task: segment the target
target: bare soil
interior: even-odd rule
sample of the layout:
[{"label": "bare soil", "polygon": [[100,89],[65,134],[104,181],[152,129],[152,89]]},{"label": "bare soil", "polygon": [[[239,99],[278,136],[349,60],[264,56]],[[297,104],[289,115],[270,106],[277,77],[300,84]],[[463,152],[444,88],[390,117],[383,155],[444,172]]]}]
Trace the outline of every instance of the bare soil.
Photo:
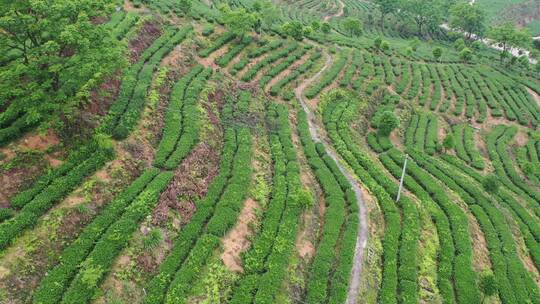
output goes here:
[{"label": "bare soil", "polygon": [[537,103],[539,107],[540,105],[540,95],[539,95],[534,91],[527,87],[525,87],[528,92],[533,98]]},{"label": "bare soil", "polygon": [[188,223],[196,209],[195,202],[199,199],[204,196],[210,183],[217,173],[218,169],[219,156],[218,151],[205,143],[199,143],[191,152],[176,171],[173,179],[166,189],[161,195],[159,202],[153,214],[153,223],[158,225],[166,223],[171,209],[175,210],[181,214],[181,225]]},{"label": "bare soil", "polygon": [[[146,49],[160,36],[162,32],[160,26],[156,23],[152,21],[146,21],[142,26],[138,33],[137,37],[129,42],[129,51],[130,49],[129,62],[134,63],[139,59],[142,52]],[[126,3],[130,3],[127,0]]]},{"label": "bare soil", "polygon": [[228,232],[222,240],[223,252],[221,256],[221,259],[226,267],[230,270],[236,272],[243,272],[241,253],[249,247],[250,244],[249,237],[254,233],[250,226],[257,218],[255,211],[260,208],[259,207],[258,203],[252,199],[248,199],[244,202],[244,206],[241,211],[237,222],[233,229]]}]

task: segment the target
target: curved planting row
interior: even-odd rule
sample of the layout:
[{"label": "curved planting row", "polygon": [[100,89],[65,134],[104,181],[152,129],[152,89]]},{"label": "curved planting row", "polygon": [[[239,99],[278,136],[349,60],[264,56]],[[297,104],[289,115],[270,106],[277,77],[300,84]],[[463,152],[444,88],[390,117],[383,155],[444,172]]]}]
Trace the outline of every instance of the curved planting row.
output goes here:
[{"label": "curved planting row", "polygon": [[[478,303],[480,298],[476,285],[476,276],[472,267],[472,248],[468,230],[468,219],[464,212],[450,199],[436,182],[413,162],[408,162],[407,173],[404,180],[405,186],[420,199],[427,208],[435,224],[439,242],[439,255],[437,259],[437,270],[439,291],[444,303],[454,303],[457,299],[457,303]],[[386,154],[382,154],[379,159],[389,171],[397,178],[401,178],[402,170],[402,164],[397,164]]]},{"label": "curved planting row", "polygon": [[353,97],[345,96],[339,92],[332,94],[328,101],[323,101],[323,120],[328,135],[337,151],[354,171],[363,184],[367,186],[370,191],[377,199],[385,219],[385,230],[382,242],[383,250],[383,270],[379,298],[380,303],[418,303],[417,263],[417,249],[419,233],[418,211],[413,201],[406,196],[402,196],[400,201],[396,204],[393,199],[397,195],[398,187],[368,156],[357,147],[347,124],[354,118],[357,105]]},{"label": "curved planting row", "polygon": [[37,180],[33,187],[21,193],[14,198],[15,207],[22,208],[12,218],[0,224],[0,251],[9,246],[14,239],[20,235],[27,229],[33,227],[37,222],[39,218],[74,189],[83,182],[84,179],[94,173],[113,157],[114,151],[110,148],[103,148],[96,141],[92,141],[69,156],[65,164],[57,168]]},{"label": "curved planting row", "polygon": [[[178,235],[170,252],[160,266],[157,274],[148,284],[145,289],[147,294],[142,302],[146,304],[161,303],[182,303],[188,299],[186,294],[190,289],[190,283],[196,279],[200,270],[213,250],[219,245],[219,239],[235,222],[250,180],[251,170],[249,166],[251,155],[251,138],[249,130],[244,127],[232,125],[225,130],[225,142],[221,158],[219,174],[214,178],[204,198],[197,203],[197,210],[189,222]],[[222,116],[227,124],[235,115],[241,115],[242,109],[233,109],[233,105],[229,103],[224,107]]]},{"label": "curved planting row", "polygon": [[284,44],[282,40],[276,40],[269,42],[264,40],[258,43],[258,47],[247,53],[247,54],[231,67],[229,68],[229,72],[233,75],[235,75],[249,64],[250,60],[259,57],[280,47]]},{"label": "curved planting row", "polygon": [[302,202],[300,201],[299,190],[301,186],[299,174],[299,167],[291,137],[291,132],[288,122],[288,112],[284,105],[269,104],[267,116],[268,123],[271,127],[270,142],[274,171],[271,198],[269,202],[261,225],[261,229],[253,241],[251,247],[243,256],[245,276],[239,282],[239,286],[235,288],[230,303],[275,303],[275,297],[282,285],[289,263],[290,256],[294,249],[299,217],[302,210]]},{"label": "curved planting row", "polygon": [[373,65],[373,58],[371,54],[369,53],[364,53],[366,52],[362,53],[362,59],[360,72],[355,79],[354,78],[351,82],[352,89],[359,90],[369,77],[375,73]]},{"label": "curved planting row", "polygon": [[307,298],[310,303],[344,303],[347,297],[349,282],[354,255],[358,228],[358,208],[355,194],[350,184],[331,157],[327,155],[322,143],[316,143],[311,139],[306,114],[301,109],[298,113],[298,133],[307,159],[310,166],[323,190],[327,207],[324,221],[323,236],[318,247],[311,269],[311,274],[308,283]]},{"label": "curved planting row", "polygon": [[27,131],[35,126],[35,124],[28,124],[27,121],[30,115],[23,113],[23,110],[15,110],[16,105],[12,104],[6,111],[0,114],[0,147],[5,145],[14,140],[20,137]]},{"label": "curved planting row", "polygon": [[[498,199],[498,203],[505,206],[509,210],[519,226],[519,228],[524,239],[525,244],[537,268],[540,268],[540,225],[537,218],[533,215],[516,199],[514,194],[508,189],[503,186],[496,192],[490,194]],[[448,165],[453,167],[474,179],[477,183],[482,184],[486,178],[466,165],[458,159],[449,155],[443,155],[442,158]],[[431,162],[434,163],[433,159],[427,159]],[[442,166],[442,163],[437,162],[438,165]]]},{"label": "curved planting row", "polygon": [[128,69],[124,74],[120,91],[119,96],[111,107],[108,115],[101,129],[105,132],[112,135],[115,139],[122,139],[127,137],[138,121],[146,99],[147,91],[152,81],[153,72],[155,71],[164,57],[191,32],[192,28],[188,26],[178,31],[170,30],[159,38],[147,49],[143,52],[139,61]]},{"label": "curved planting row", "polygon": [[[95,240],[80,240],[80,243],[89,242],[96,242],[87,255],[83,257],[76,267],[73,279],[68,285],[63,294],[61,303],[66,304],[78,304],[89,303],[94,297],[98,291],[99,285],[109,271],[116,258],[125,247],[138,227],[140,222],[152,211],[156,204],[162,191],[164,190],[174,175],[173,172],[162,172],[153,179],[147,186],[131,203],[125,210],[120,217],[114,220],[110,226]],[[74,246],[81,244],[76,242]]]},{"label": "curved planting row", "polygon": [[428,154],[432,155],[441,148],[438,142],[438,124],[437,117],[433,115],[420,113],[421,114],[414,114],[405,133],[405,143],[407,147],[413,147],[419,150],[425,150]]},{"label": "curved planting row", "polygon": [[283,49],[279,49],[271,53],[266,57],[260,61],[256,63],[243,74],[240,79],[243,81],[249,81],[253,80],[259,71],[280,59],[287,57],[300,46],[297,42],[293,42]]},{"label": "curved planting row", "polygon": [[348,61],[349,51],[341,51],[338,57],[328,71],[325,72],[317,83],[312,85],[307,89],[305,94],[307,98],[312,99],[317,95],[325,88],[335,81],[338,75],[341,71],[347,62]]},{"label": "curved planting row", "polygon": [[[480,188],[471,183],[471,180],[464,177],[451,167],[439,168],[428,163],[422,155],[413,151],[409,151],[410,155],[426,170],[459,195],[468,206],[475,216],[485,236],[495,277],[499,291],[499,295],[504,303],[526,303],[530,300],[533,304],[540,301],[538,288],[525,268],[517,253],[517,249],[509,226],[502,212],[491,203],[489,199],[481,193]],[[395,150],[389,155],[400,165],[403,159],[400,153]]]},{"label": "curved planting row", "polygon": [[230,32],[226,32],[214,40],[212,44],[208,47],[200,51],[199,51],[198,55],[203,58],[207,57],[212,53],[224,46],[227,43],[233,40],[236,36],[234,33]]},{"label": "curved planting row", "polygon": [[501,182],[507,187],[526,200],[530,208],[535,212],[537,216],[540,216],[540,194],[538,190],[525,183],[515,170],[514,165],[507,151],[508,145],[516,133],[518,128],[512,127],[508,127],[504,125],[497,125],[487,138],[487,144],[488,152],[494,168]]},{"label": "curved planting row", "polygon": [[295,69],[289,74],[277,81],[270,89],[270,94],[273,96],[277,96],[281,92],[283,87],[284,87],[311,69],[316,61],[322,57],[320,51],[316,51],[302,64]]},{"label": "curved planting row", "polygon": [[223,68],[227,66],[235,57],[251,43],[253,39],[249,36],[245,36],[241,41],[229,49],[224,55],[220,57],[215,60],[216,64]]},{"label": "curved planting row", "polygon": [[33,296],[33,304],[41,304],[58,303],[62,299],[62,295],[68,287],[70,282],[75,275],[80,264],[88,255],[98,240],[112,224],[121,219],[124,214],[131,205],[144,190],[153,187],[152,181],[158,176],[159,170],[155,168],[147,170],[124,191],[104,208],[96,218],[89,224],[84,229],[76,240],[64,249],[60,257],[60,263],[47,274],[40,283]]},{"label": "curved planting row", "polygon": [[341,80],[340,81],[340,86],[342,87],[346,87],[350,84],[351,84],[353,78],[358,69],[362,66],[363,62],[363,58],[362,54],[363,53],[358,50],[353,50],[352,58],[350,63],[347,67]]},{"label": "curved planting row", "polygon": [[278,64],[272,67],[267,71],[263,75],[259,82],[262,88],[263,88],[275,77],[282,72],[288,68],[295,62],[301,58],[308,50],[313,47],[310,45],[306,45],[301,47],[295,51],[291,53],[282,61]]},{"label": "curved planting row", "polygon": [[174,169],[189,152],[198,140],[199,126],[199,111],[197,101],[206,81],[212,72],[212,69],[198,65],[193,68],[175,84],[171,94],[166,115],[162,138],[157,149],[154,164],[158,167],[169,169]]},{"label": "curved planting row", "polygon": [[463,124],[457,124],[452,127],[452,132],[454,136],[455,146],[455,150],[458,157],[472,166],[477,169],[482,170],[485,168],[484,160],[476,147],[476,141],[474,137],[474,130],[471,126]]},{"label": "curved planting row", "polygon": [[530,139],[525,146],[519,148],[516,157],[522,172],[528,179],[535,182],[540,187],[540,160],[539,156],[540,148],[540,141]]},{"label": "curved planting row", "polygon": [[177,271],[174,278],[171,282],[165,297],[165,303],[171,304],[187,303],[187,293],[191,290],[191,284],[198,278],[200,271],[206,263],[211,254],[220,245],[220,239],[236,222],[246,195],[251,176],[251,170],[250,166],[245,166],[251,162],[251,137],[249,129],[245,127],[236,127],[235,131],[238,143],[238,150],[233,168],[231,173],[231,177],[218,200],[207,210],[211,215],[207,223],[202,229],[202,233]]}]

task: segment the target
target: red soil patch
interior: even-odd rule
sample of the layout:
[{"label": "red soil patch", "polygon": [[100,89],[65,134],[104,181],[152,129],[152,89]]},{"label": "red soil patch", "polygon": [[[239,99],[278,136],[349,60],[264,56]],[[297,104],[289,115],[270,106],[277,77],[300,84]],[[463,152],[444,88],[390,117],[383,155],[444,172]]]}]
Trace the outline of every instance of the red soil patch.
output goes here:
[{"label": "red soil patch", "polygon": [[139,58],[143,51],[149,47],[154,41],[156,39],[161,35],[161,30],[158,24],[151,22],[145,22],[140,30],[139,30],[137,38],[134,39],[129,42],[129,46],[130,54],[129,59],[131,63],[135,63]]},{"label": "red soil patch", "polygon": [[168,217],[170,209],[176,209],[181,215],[182,224],[188,223],[196,209],[195,202],[206,194],[209,184],[217,173],[218,169],[219,156],[214,149],[204,142],[195,147],[178,168],[172,181],[161,195],[158,205],[155,210],[153,216],[153,224],[165,223]]},{"label": "red soil patch", "polygon": [[35,150],[44,151],[51,147],[56,145],[60,143],[60,141],[56,134],[51,130],[49,129],[45,135],[36,134],[28,135],[24,137],[20,148],[24,150]]},{"label": "red soil patch", "polygon": [[90,96],[90,102],[84,111],[82,111],[83,118],[93,115],[98,115],[102,116],[106,115],[110,106],[116,98],[120,89],[121,83],[121,72],[117,71],[114,75],[107,79],[102,83],[95,89],[91,91]]},{"label": "red soil patch", "polygon": [[241,253],[249,247],[250,243],[248,239],[253,232],[250,227],[250,224],[256,220],[256,216],[255,212],[259,207],[256,201],[249,199],[245,201],[244,206],[239,216],[239,220],[233,229],[229,231],[222,241],[224,250],[223,254],[221,255],[221,259],[227,268],[232,271],[239,272],[243,272],[243,269],[241,261]]}]

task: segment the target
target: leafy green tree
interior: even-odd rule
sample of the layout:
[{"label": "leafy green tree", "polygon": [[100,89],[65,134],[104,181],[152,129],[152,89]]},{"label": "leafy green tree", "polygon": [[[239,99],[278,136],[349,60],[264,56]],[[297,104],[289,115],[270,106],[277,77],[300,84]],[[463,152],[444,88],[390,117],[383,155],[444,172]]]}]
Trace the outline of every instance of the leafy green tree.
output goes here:
[{"label": "leafy green tree", "polygon": [[391,132],[399,126],[399,121],[395,114],[391,111],[384,111],[381,115],[378,126],[379,133],[384,136],[388,136]]},{"label": "leafy green tree", "polygon": [[399,6],[399,0],[374,0],[374,2],[381,14],[380,25],[382,30],[384,31],[384,22],[385,18],[388,14],[392,14],[396,12],[398,10]]},{"label": "leafy green tree", "polygon": [[437,47],[433,49],[432,54],[433,52],[433,56],[437,62],[438,61],[439,61],[441,57],[443,52],[442,48],[438,47]]},{"label": "leafy green tree", "polygon": [[321,24],[321,31],[325,34],[326,34],[330,33],[331,29],[331,27],[329,23],[327,22],[325,22]]},{"label": "leafy green tree", "polygon": [[376,37],[374,40],[374,46],[376,49],[380,49],[381,47],[382,42],[382,38],[380,37]]},{"label": "leafy green tree", "polygon": [[482,292],[484,297],[482,301],[484,303],[485,299],[489,298],[495,295],[498,291],[497,283],[493,274],[485,274],[487,275],[482,275],[480,281],[479,285],[480,289]]},{"label": "leafy green tree", "polygon": [[421,42],[419,38],[418,37],[414,37],[409,43],[410,48],[414,51],[416,52],[418,48],[419,47]]},{"label": "leafy green tree", "polygon": [[279,11],[278,9],[272,2],[268,1],[257,1],[258,5],[260,6],[258,10],[262,24],[265,28],[270,29],[279,19]]},{"label": "leafy green tree", "polygon": [[450,14],[449,24],[451,28],[463,31],[466,35],[469,40],[472,34],[483,35],[485,28],[485,22],[486,16],[484,11],[476,4],[471,4],[467,1],[468,2],[460,2],[452,6],[451,7],[449,12]]},{"label": "leafy green tree", "polygon": [[471,48],[478,51],[479,49],[480,51],[483,47],[483,43],[481,41],[477,40],[471,43]]},{"label": "leafy green tree", "polygon": [[354,36],[358,36],[362,34],[363,30],[363,26],[360,20],[356,18],[352,17],[348,17],[343,20],[343,25],[344,29],[352,35]]},{"label": "leafy green tree", "polygon": [[472,58],[473,56],[473,52],[468,48],[466,47],[462,49],[459,54],[461,60],[465,62],[469,62]]},{"label": "leafy green tree", "polygon": [[[492,39],[497,43],[501,45],[503,53],[508,52],[511,46],[518,47],[523,47],[527,46],[531,42],[531,38],[530,34],[525,30],[517,29],[511,22],[506,22],[501,25],[493,27],[488,31],[488,37]],[[505,57],[501,55],[501,63]]]},{"label": "leafy green tree", "polygon": [[296,40],[302,40],[304,36],[304,29],[302,24],[298,21],[290,21],[292,22],[287,22],[282,25],[282,30],[286,35],[291,37],[295,39]]},{"label": "leafy green tree", "polygon": [[406,53],[408,56],[412,56],[414,52],[413,48],[411,47],[407,47],[406,52]]},{"label": "leafy green tree", "polygon": [[73,117],[81,103],[90,95],[90,91],[105,77],[111,74],[125,62],[121,60],[122,49],[117,41],[110,37],[110,32],[96,21],[112,12],[114,8],[112,0],[80,0],[76,2],[69,0],[41,1],[19,0],[21,1],[2,1],[0,8],[0,79],[0,105],[5,101],[10,101],[11,106],[21,111],[25,116],[26,123],[33,125],[39,123],[48,125],[60,124],[67,118]]},{"label": "leafy green tree", "polygon": [[192,6],[192,0],[178,0],[178,9],[184,16],[189,14],[191,10]]},{"label": "leafy green tree", "polygon": [[257,23],[258,19],[256,15],[247,11],[243,8],[232,10],[228,6],[224,6],[220,8],[222,15],[222,20],[226,27],[233,33],[242,39],[245,34],[253,29]]},{"label": "leafy green tree", "polygon": [[455,141],[453,136],[450,132],[449,134],[447,134],[443,141],[443,146],[446,151],[454,149],[455,145]]},{"label": "leafy green tree", "polygon": [[460,38],[455,41],[454,41],[453,45],[456,50],[460,51],[464,48],[466,47],[465,42],[462,38]]},{"label": "leafy green tree", "polygon": [[388,51],[390,49],[390,45],[387,41],[383,41],[380,46],[381,50],[386,51]]},{"label": "leafy green tree", "polygon": [[312,21],[310,25],[311,27],[314,31],[318,31],[321,27],[321,23],[319,21],[315,20],[313,21]]},{"label": "leafy green tree", "polygon": [[414,21],[417,27],[417,31],[419,36],[423,36],[425,28],[433,28],[438,27],[442,20],[443,14],[443,2],[440,0],[402,0],[400,9],[403,13]]},{"label": "leafy green tree", "polygon": [[498,177],[495,175],[491,174],[491,175],[486,176],[483,181],[482,184],[485,190],[491,193],[497,193],[499,188],[500,184]]}]

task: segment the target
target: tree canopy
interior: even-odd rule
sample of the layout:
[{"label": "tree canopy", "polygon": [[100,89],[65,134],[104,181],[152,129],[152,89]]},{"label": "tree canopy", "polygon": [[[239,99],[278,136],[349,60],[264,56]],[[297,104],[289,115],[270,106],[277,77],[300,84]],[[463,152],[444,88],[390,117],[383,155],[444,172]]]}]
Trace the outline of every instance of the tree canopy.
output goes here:
[{"label": "tree canopy", "polygon": [[5,103],[23,112],[28,124],[51,122],[60,122],[59,115],[69,116],[80,103],[89,95],[89,91],[105,76],[115,70],[121,62],[121,49],[117,41],[111,38],[106,28],[100,25],[99,19],[113,10],[113,2],[109,0],[56,0],[52,6],[48,1],[25,1],[3,1],[0,7],[0,82],[0,104]]},{"label": "tree canopy", "polygon": [[343,24],[344,29],[350,34],[354,36],[358,36],[362,34],[363,30],[363,26],[361,21],[357,18],[353,17],[348,17],[344,19]]},{"label": "tree canopy", "polygon": [[220,9],[222,13],[222,20],[225,25],[230,31],[236,35],[241,38],[248,32],[254,28],[258,21],[258,18],[256,14],[248,12],[245,8],[240,8],[233,10],[229,6],[224,6]]},{"label": "tree canopy", "polygon": [[485,30],[485,12],[476,4],[471,4],[467,2],[461,2],[454,5],[450,8],[450,15],[449,24],[451,28],[464,32],[466,36],[470,39],[472,34],[482,35]]},{"label": "tree canopy", "polygon": [[526,29],[517,29],[511,22],[507,22],[497,26],[492,27],[488,32],[488,37],[492,39],[497,43],[502,45],[503,52],[506,52],[511,46],[518,47],[522,47],[526,46],[530,43],[531,39],[530,35]]}]

